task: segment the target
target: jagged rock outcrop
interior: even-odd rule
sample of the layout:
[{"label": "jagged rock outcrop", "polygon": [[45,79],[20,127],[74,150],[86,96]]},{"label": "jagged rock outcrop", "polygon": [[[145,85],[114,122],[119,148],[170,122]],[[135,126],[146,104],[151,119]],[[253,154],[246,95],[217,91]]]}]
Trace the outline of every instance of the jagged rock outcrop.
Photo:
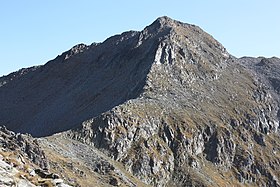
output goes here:
[{"label": "jagged rock outcrop", "polygon": [[62,179],[60,179],[59,175],[49,172],[49,163],[46,157],[45,153],[41,148],[36,139],[33,139],[30,135],[24,134],[15,134],[14,132],[7,130],[4,126],[0,126],[0,186],[3,187],[18,186],[22,187],[25,186],[27,187],[44,186],[71,187],[64,183]]},{"label": "jagged rock outcrop", "polygon": [[[224,47],[211,36],[198,27],[173,20],[167,17],[161,17],[141,32],[131,31],[110,38],[100,44],[78,45],[44,65],[22,75],[16,72],[10,82],[11,75],[0,79],[0,104],[7,107],[0,111],[0,119],[12,128],[39,136],[72,128],[71,130],[46,138],[41,138],[39,142],[49,154],[63,155],[68,159],[74,157],[99,176],[108,177],[105,181],[112,185],[120,185],[137,186],[139,180],[147,185],[160,186],[280,186],[280,166],[279,101],[280,60],[276,58],[244,58],[238,59],[228,53]],[[78,153],[81,148],[85,152],[93,152],[93,156]],[[22,113],[11,119],[13,110]],[[39,131],[43,127],[46,131]],[[130,173],[133,177],[129,176],[126,172]]]},{"label": "jagged rock outcrop", "polygon": [[5,126],[0,126],[0,147],[7,151],[14,152],[12,151],[24,153],[32,162],[40,167],[40,168],[45,169],[49,169],[48,161],[45,156],[44,152],[43,152],[38,144],[38,143],[35,138],[34,140],[30,135],[26,134],[15,133],[11,131],[7,130]]}]

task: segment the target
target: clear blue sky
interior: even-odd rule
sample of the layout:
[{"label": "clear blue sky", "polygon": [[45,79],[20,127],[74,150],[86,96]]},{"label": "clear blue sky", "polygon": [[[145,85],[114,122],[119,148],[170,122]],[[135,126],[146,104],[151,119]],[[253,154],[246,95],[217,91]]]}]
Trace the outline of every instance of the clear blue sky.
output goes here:
[{"label": "clear blue sky", "polygon": [[230,53],[238,57],[243,56],[265,56],[267,57],[276,56],[280,57],[280,0],[236,0],[232,1],[220,0],[198,0],[194,1],[178,0],[166,1],[168,0],[144,0],[138,1],[118,0],[120,1],[110,0],[95,1],[91,0],[48,0],[44,1],[32,0],[8,0],[0,2],[0,22],[1,26],[0,33],[0,76],[22,68],[45,63],[75,45],[79,43],[91,44],[93,42],[99,42],[103,41],[108,37],[129,30],[141,30],[146,26],[150,24],[158,17],[165,15],[183,22],[191,23],[199,26],[212,35],[224,45]]}]

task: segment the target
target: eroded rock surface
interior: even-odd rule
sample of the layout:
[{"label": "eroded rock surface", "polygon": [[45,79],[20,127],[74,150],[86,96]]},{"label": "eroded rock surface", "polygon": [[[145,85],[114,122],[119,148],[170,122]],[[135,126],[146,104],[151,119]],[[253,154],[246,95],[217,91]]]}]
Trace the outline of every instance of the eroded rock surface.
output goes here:
[{"label": "eroded rock surface", "polygon": [[[140,32],[130,31],[112,37],[101,43],[88,46],[81,44],[74,47],[43,66],[18,72],[0,79],[0,105],[5,106],[0,112],[0,119],[13,129],[40,136],[72,129],[46,138],[39,138],[38,142],[44,150],[52,168],[60,172],[69,184],[86,186],[90,184],[121,186],[242,186],[280,186],[280,136],[279,131],[280,109],[279,83],[280,77],[280,58],[252,58],[246,57],[238,59],[228,53],[220,43],[197,26],[179,22],[166,17],[162,17]],[[17,116],[11,115],[19,112]]]},{"label": "eroded rock surface", "polygon": [[36,139],[32,138],[30,135],[24,134],[15,133],[6,129],[4,126],[0,126],[0,186],[3,187],[19,186],[20,187],[34,187],[38,186],[71,187],[63,181],[58,174],[53,173],[49,171],[49,162],[44,152],[38,143]]},{"label": "eroded rock surface", "polygon": [[[193,185],[218,186],[242,184],[268,186],[279,186],[279,156],[279,125],[278,113],[279,103],[274,94],[275,85],[269,90],[263,80],[256,77],[249,66],[244,66],[240,60],[228,54],[221,44],[195,26],[184,24],[165,18],[161,18],[140,33],[141,37],[147,40],[155,36],[160,38],[157,47],[153,63],[147,77],[143,92],[137,99],[133,99],[83,123],[81,129],[70,133],[71,137],[100,149],[109,156],[122,163],[129,172],[148,184],[156,186],[172,185],[177,186]],[[274,165],[269,165],[272,158]]]}]

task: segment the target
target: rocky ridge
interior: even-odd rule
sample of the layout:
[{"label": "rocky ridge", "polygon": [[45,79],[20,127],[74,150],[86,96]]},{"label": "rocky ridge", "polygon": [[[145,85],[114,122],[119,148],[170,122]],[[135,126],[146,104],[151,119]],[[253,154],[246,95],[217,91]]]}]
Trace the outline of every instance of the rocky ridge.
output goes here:
[{"label": "rocky ridge", "polygon": [[[243,67],[238,60],[228,54],[222,46],[210,36],[203,33],[198,28],[172,21],[161,25],[165,19],[153,24],[158,24],[159,30],[166,29],[169,34],[159,43],[154,60],[147,78],[143,93],[136,99],[118,106],[100,116],[84,122],[82,130],[74,131],[72,137],[102,150],[111,157],[123,163],[126,169],[145,182],[158,186],[166,185],[166,181],[170,181],[169,185],[216,185],[220,183],[209,175],[209,161],[222,171],[235,178],[241,183],[274,186],[279,185],[279,173],[276,169],[279,163],[279,153],[271,161],[276,164],[272,169],[263,167],[264,161],[278,148],[276,141],[279,137],[278,129],[279,125],[277,100],[267,91],[264,82],[249,74],[248,69]],[[195,29],[196,35],[191,37],[187,28]],[[277,145],[273,148],[266,146],[266,142],[271,145]],[[149,27],[142,33],[148,33]],[[226,185],[234,185],[234,181]],[[267,179],[259,182],[260,178]],[[194,41],[185,39],[190,37]]]},{"label": "rocky ridge", "polygon": [[[1,104],[11,104],[1,111],[3,123],[14,124],[11,128],[27,131],[38,136],[69,129],[73,129],[45,138],[40,138],[38,142],[48,155],[63,155],[53,164],[58,172],[64,159],[85,165],[82,170],[94,171],[90,174],[102,184],[133,186],[145,185],[163,186],[280,186],[279,180],[280,154],[279,133],[280,107],[279,100],[280,60],[276,58],[244,58],[238,59],[228,53],[224,47],[211,36],[198,27],[173,20],[167,17],[161,17],[141,32],[131,31],[110,38],[100,44],[78,45],[45,65],[13,81],[2,83],[4,79],[0,79]],[[7,114],[15,108],[11,102],[15,102],[21,111],[26,102],[37,103],[34,117],[30,118],[28,112],[34,112],[31,106],[23,115],[11,120]],[[26,90],[33,86],[32,92],[24,93],[25,97],[33,94],[34,90],[40,92],[50,82],[54,83],[47,92],[35,97],[32,101],[21,99],[11,93],[20,89]],[[35,128],[41,128],[53,124],[43,132],[38,132]],[[22,83],[27,80],[31,81],[27,84]],[[98,177],[107,178],[101,181]],[[50,107],[45,105],[51,101]],[[77,178],[75,185],[80,182]],[[23,125],[17,125],[20,121]]]}]

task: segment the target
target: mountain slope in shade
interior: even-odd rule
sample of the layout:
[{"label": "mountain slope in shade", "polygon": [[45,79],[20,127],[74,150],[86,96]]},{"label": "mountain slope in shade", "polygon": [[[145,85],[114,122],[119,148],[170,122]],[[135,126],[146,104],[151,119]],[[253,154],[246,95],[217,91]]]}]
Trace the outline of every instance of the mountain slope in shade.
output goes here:
[{"label": "mountain slope in shade", "polygon": [[0,90],[0,104],[2,108],[0,112],[0,121],[13,130],[20,132],[27,132],[37,136],[49,135],[58,132],[69,129],[75,125],[79,125],[82,121],[106,111],[119,104],[129,99],[136,98],[140,93],[145,81],[146,75],[149,69],[151,59],[149,59],[153,52],[153,42],[142,45],[136,49],[138,32],[129,32],[121,35],[113,37],[100,44],[94,44],[90,46],[78,45],[49,62],[46,65],[31,69],[25,69],[2,78]]},{"label": "mountain slope in shade", "polygon": [[[244,58],[238,59],[228,53],[224,47],[211,36],[196,26],[179,22],[162,16],[141,32],[130,31],[110,38],[100,44],[78,45],[43,66],[22,70],[0,79],[0,103],[2,107],[0,111],[0,121],[11,129],[18,131],[31,133],[36,136],[42,136],[65,130],[70,130],[47,138],[38,139],[42,147],[51,153],[81,160],[95,160],[85,165],[91,170],[98,173],[102,167],[95,164],[99,160],[91,159],[91,154],[78,154],[79,147],[98,153],[115,166],[107,172],[117,176],[120,181],[130,180],[126,173],[120,175],[124,170],[147,185],[162,186],[279,186],[280,169],[279,106],[279,85],[280,75],[278,58]],[[134,182],[123,182],[123,184],[133,186]]]}]

